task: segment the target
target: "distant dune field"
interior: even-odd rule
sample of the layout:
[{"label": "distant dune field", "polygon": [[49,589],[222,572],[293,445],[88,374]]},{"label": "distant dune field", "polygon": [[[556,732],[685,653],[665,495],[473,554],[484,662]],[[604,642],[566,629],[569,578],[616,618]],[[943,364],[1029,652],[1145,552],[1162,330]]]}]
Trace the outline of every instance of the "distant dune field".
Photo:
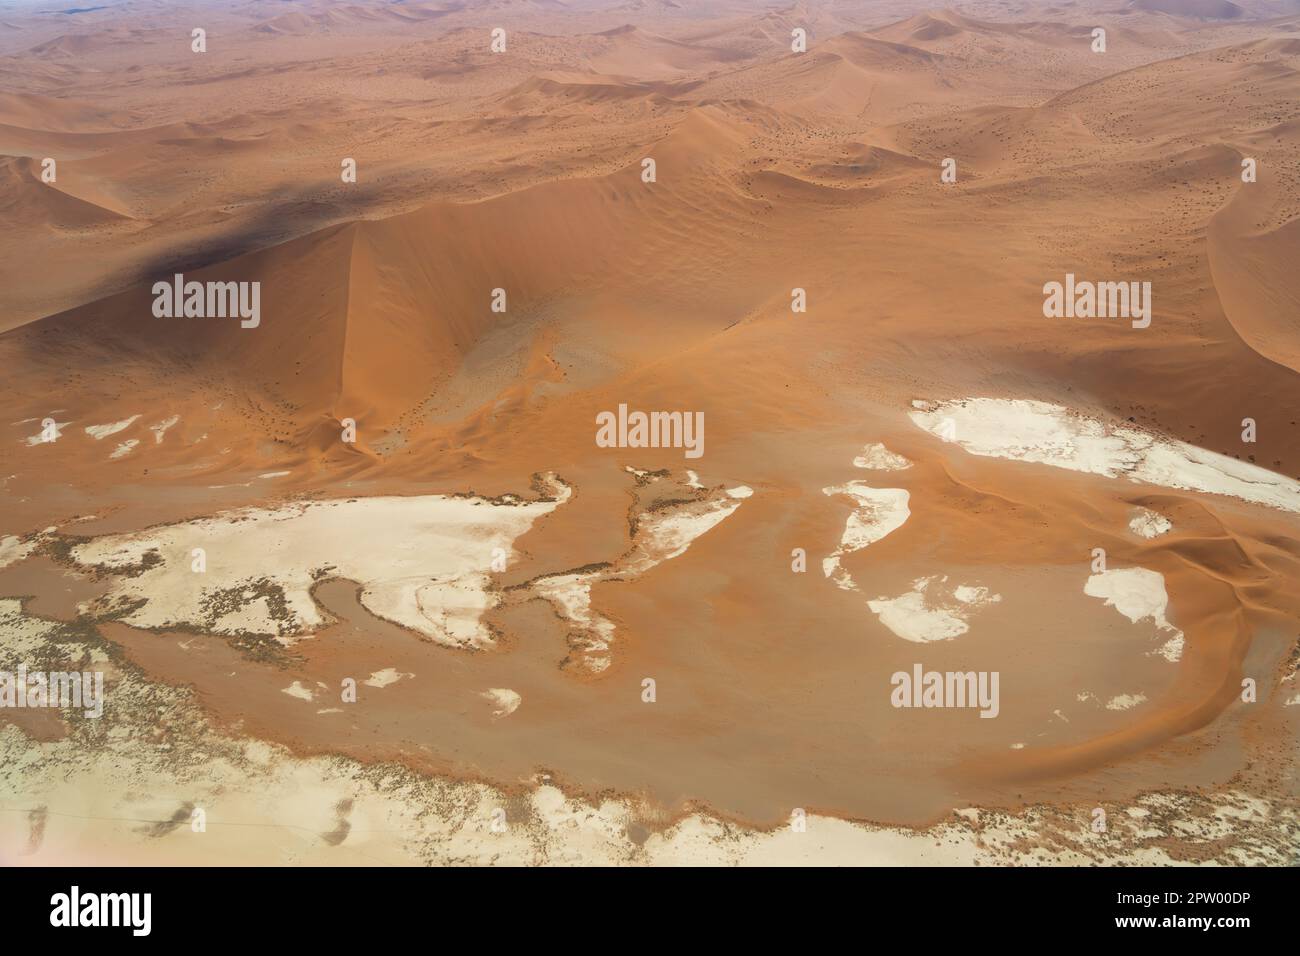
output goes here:
[{"label": "distant dune field", "polygon": [[[0,807],[0,859],[7,863],[469,864],[1295,864],[1300,846],[1300,777],[1300,0],[983,1],[937,9],[916,1],[560,0],[123,3],[77,11],[41,2],[0,11],[0,429]],[[102,715],[22,698],[11,679],[31,671],[103,675]],[[257,821],[213,847],[188,839],[195,806],[211,821]]]}]

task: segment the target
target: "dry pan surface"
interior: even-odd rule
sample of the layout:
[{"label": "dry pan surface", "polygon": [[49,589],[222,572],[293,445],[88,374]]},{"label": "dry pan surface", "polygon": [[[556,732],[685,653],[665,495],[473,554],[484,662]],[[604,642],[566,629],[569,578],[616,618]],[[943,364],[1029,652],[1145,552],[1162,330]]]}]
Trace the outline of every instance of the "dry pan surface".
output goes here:
[{"label": "dry pan surface", "polygon": [[[208,52],[190,52],[193,10],[124,3],[105,11],[6,10],[0,35],[0,253],[20,280],[1,290],[0,670],[102,672],[107,690],[102,718],[56,708],[0,708],[0,856],[5,862],[508,863],[1295,863],[1300,702],[1300,464],[1296,158],[1300,153],[1300,12],[1284,0],[1056,7],[839,2],[757,11],[748,4],[330,4],[293,0],[274,11],[217,2],[205,7]],[[152,287],[180,273],[195,281],[260,283],[259,317],[158,318]],[[1150,321],[1045,314],[1045,285],[1076,280],[1150,283]],[[679,412],[703,424],[689,447],[609,447],[597,425],[620,408]]]}]

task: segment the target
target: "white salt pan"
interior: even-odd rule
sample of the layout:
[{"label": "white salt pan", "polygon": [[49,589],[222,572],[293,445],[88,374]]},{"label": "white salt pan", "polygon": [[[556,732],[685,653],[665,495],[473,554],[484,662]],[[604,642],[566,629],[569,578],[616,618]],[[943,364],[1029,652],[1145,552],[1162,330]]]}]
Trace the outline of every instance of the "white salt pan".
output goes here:
[{"label": "white salt pan", "polygon": [[1127,694],[1116,696],[1106,703],[1106,709],[1111,710],[1127,710],[1147,701],[1147,697],[1141,693],[1133,695]]},{"label": "white salt pan", "polygon": [[1149,619],[1160,629],[1171,633],[1172,637],[1154,652],[1172,662],[1180,661],[1184,642],[1183,633],[1168,622],[1165,616],[1168,604],[1168,599],[1163,576],[1158,572],[1143,568],[1126,568],[1109,570],[1090,576],[1084,586],[1084,594],[1104,599],[1106,606],[1112,606],[1133,623]]},{"label": "white salt pan", "polygon": [[154,425],[149,426],[150,430],[154,435],[156,444],[161,444],[167,431],[181,420],[179,415],[174,415]]},{"label": "white salt pan", "polygon": [[98,441],[117,433],[128,427],[142,416],[138,414],[111,424],[86,426],[85,432]]},{"label": "white salt pan", "polygon": [[841,566],[841,558],[882,539],[903,525],[910,515],[908,491],[904,489],[871,487],[861,481],[851,481],[844,484],[825,488],[822,493],[829,495],[843,495],[853,500],[856,507],[847,519],[840,543],[832,554],[823,559],[823,573],[841,588],[847,590],[857,590],[852,578]]},{"label": "white salt pan", "polygon": [[9,535],[0,537],[0,569],[24,560],[31,553],[37,543],[34,539],[24,542],[18,536]]},{"label": "white salt pan", "polygon": [[663,562],[677,557],[684,553],[694,541],[731,515],[739,506],[741,501],[752,494],[752,490],[744,485],[725,490],[725,496],[686,505],[676,509],[643,514],[638,522],[636,543],[623,569],[633,573],[641,573]]},{"label": "white salt pan", "polygon": [[1033,400],[974,398],[942,403],[912,403],[919,407],[907,414],[916,425],[947,441],[954,441],[970,454],[1044,464],[1076,471],[1173,488],[1231,496],[1300,514],[1300,482],[1256,466],[1182,442],[1160,438],[1129,425],[1108,424],[1076,414],[1063,406]]},{"label": "white salt pan", "polygon": [[399,672],[394,668],[390,667],[373,673],[363,683],[367,686],[381,689],[397,682],[403,678],[411,678],[415,674]]},{"label": "white salt pan", "polygon": [[[135,533],[104,536],[73,549],[73,558],[82,563],[122,569],[143,564],[151,551],[161,558],[133,577],[119,576],[106,598],[111,602],[146,600],[122,620],[137,627],[156,628],[184,624],[219,633],[251,633],[285,637],[309,633],[326,622],[309,593],[318,575],[348,578],[362,583],[361,602],[370,612],[450,646],[477,647],[493,643],[481,615],[497,599],[488,590],[493,548],[510,553],[513,541],[569,497],[571,490],[553,481],[554,499],[503,506],[478,498],[440,496],[384,497],[294,503],[272,509],[251,508]],[[216,610],[236,599],[249,606],[256,591],[282,596],[275,614],[264,600],[254,614],[244,607],[237,627],[223,621]],[[206,573],[191,571],[192,548],[206,550]]]},{"label": "white salt pan", "polygon": [[[632,548],[608,569],[546,576],[532,581],[530,590],[550,602],[558,613],[576,627],[568,637],[577,652],[576,660],[589,672],[600,673],[610,666],[609,650],[615,635],[615,624],[592,607],[591,586],[601,580],[624,580],[644,573],[662,563],[684,554],[693,542],[730,516],[753,491],[749,487],[742,485],[713,491],[706,498],[677,505],[660,511],[644,512],[639,516]],[[687,486],[699,490],[701,486],[695,472],[687,472]],[[644,478],[652,477],[629,466],[626,471]]]},{"label": "white salt pan", "polygon": [[[29,447],[47,443],[45,437],[45,430],[43,428],[34,435],[27,437],[24,441]],[[53,439],[56,440],[62,435],[62,429],[71,423],[69,422],[54,422],[53,429]]]},{"label": "white salt pan", "polygon": [[517,710],[521,702],[521,695],[509,688],[491,688],[480,695],[494,705],[493,717],[498,719],[508,716]]},{"label": "white salt pan", "polygon": [[901,638],[917,643],[950,640],[969,631],[968,617],[973,610],[1001,601],[1001,596],[986,588],[960,585],[951,590],[951,600],[942,596],[947,579],[933,576],[916,579],[911,590],[895,598],[882,597],[868,602],[868,606],[888,629]]},{"label": "white salt pan", "polygon": [[535,593],[551,602],[560,614],[585,632],[582,648],[588,669],[594,672],[601,672],[609,666],[608,652],[615,633],[615,624],[593,609],[591,598],[591,585],[602,578],[600,571],[580,574],[566,574],[538,579],[532,586]]},{"label": "white salt pan", "polygon": [[858,468],[875,470],[896,471],[905,470],[913,466],[911,461],[890,451],[882,443],[872,443],[865,446],[862,453],[853,460],[853,464]]},{"label": "white salt pan", "polygon": [[314,696],[314,692],[309,688],[302,685],[299,681],[295,680],[289,687],[283,689],[282,693],[307,701],[313,700]]},{"label": "white salt pan", "polygon": [[1129,528],[1141,537],[1148,539],[1152,539],[1166,533],[1172,529],[1172,523],[1164,516],[1149,509],[1139,508],[1130,521]]}]

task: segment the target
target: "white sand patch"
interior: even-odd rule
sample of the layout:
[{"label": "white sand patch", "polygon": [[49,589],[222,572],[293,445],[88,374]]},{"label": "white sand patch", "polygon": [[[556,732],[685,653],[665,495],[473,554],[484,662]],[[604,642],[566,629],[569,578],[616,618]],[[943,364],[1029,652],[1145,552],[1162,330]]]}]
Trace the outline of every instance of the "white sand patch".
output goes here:
[{"label": "white sand patch", "polygon": [[869,608],[889,630],[905,640],[921,643],[952,639],[969,631],[968,617],[973,610],[1001,601],[1001,596],[986,588],[960,585],[950,590],[944,587],[948,577],[931,576],[917,579],[909,591],[895,598],[882,597],[868,602]]},{"label": "white sand patch", "polygon": [[833,580],[836,585],[845,590],[857,590],[851,575],[841,567],[841,558],[880,540],[903,525],[910,515],[908,490],[892,488],[874,488],[861,481],[854,480],[841,485],[824,488],[823,493],[830,496],[841,495],[849,497],[855,504],[855,510],[849,515],[839,544],[833,553],[822,560],[824,576]]},{"label": "white sand patch", "polygon": [[1158,654],[1171,662],[1176,662],[1181,659],[1184,641],[1182,632],[1168,622],[1166,616],[1168,601],[1163,574],[1144,568],[1112,569],[1090,576],[1084,586],[1085,595],[1104,599],[1107,607],[1112,606],[1132,622],[1136,623],[1149,619],[1160,629],[1172,633],[1170,639],[1152,654]]},{"label": "white sand patch", "polygon": [[705,486],[700,482],[698,474],[692,470],[687,470],[687,485],[693,488],[703,490]]},{"label": "white sand patch", "polygon": [[272,479],[287,476],[292,472],[289,471],[274,471],[272,472],[264,473],[257,476],[261,479]]},{"label": "white sand patch", "polygon": [[36,546],[37,542],[35,538],[25,541],[14,535],[7,535],[0,538],[0,569],[19,562],[29,556]]},{"label": "white sand patch", "polygon": [[865,446],[861,454],[854,458],[853,463],[858,468],[875,470],[894,471],[905,470],[912,467],[913,463],[904,457],[889,451],[882,443],[872,443]]},{"label": "white sand patch", "polygon": [[[553,499],[515,504],[498,504],[479,498],[442,496],[384,497],[301,502],[270,509],[249,508],[140,532],[100,537],[74,549],[74,560],[110,569],[148,566],[134,577],[119,577],[105,598],[108,603],[146,599],[124,621],[137,627],[162,628],[182,624],[217,633],[249,633],[283,637],[308,634],[326,622],[309,593],[318,576],[340,576],[362,583],[361,603],[372,613],[452,647],[482,647],[493,641],[480,616],[496,599],[487,591],[493,548],[510,551],[514,540],[569,497],[571,490],[552,480]],[[254,615],[241,615],[238,628],[225,624],[223,616],[251,602],[255,592],[269,597]],[[191,549],[206,549],[206,573],[191,572]]]},{"label": "white sand patch", "polygon": [[45,429],[43,428],[34,435],[25,438],[24,441],[28,447],[54,442],[62,435],[62,430],[72,422],[59,422],[55,421],[52,428],[53,436],[47,443],[45,436]]},{"label": "white sand patch", "polygon": [[1139,508],[1129,522],[1129,529],[1144,539],[1152,539],[1168,532],[1172,529],[1172,524],[1168,518],[1154,511],[1144,508]]},{"label": "white sand patch", "polygon": [[180,419],[180,415],[174,415],[153,425],[149,426],[150,431],[154,434],[155,444],[161,444],[167,431],[172,427],[178,423]]},{"label": "white sand patch", "polygon": [[315,695],[312,689],[301,684],[298,680],[294,680],[289,687],[282,689],[281,693],[306,701],[312,701]]},{"label": "white sand patch", "polygon": [[493,718],[500,719],[508,716],[517,710],[521,702],[521,696],[513,690],[508,688],[491,688],[479,695],[493,704]]},{"label": "white sand patch", "polygon": [[137,414],[121,421],[100,425],[85,426],[85,432],[97,441],[122,431],[139,419],[141,415]]},{"label": "white sand patch", "polygon": [[413,678],[415,674],[407,672],[398,672],[393,666],[372,673],[370,677],[363,682],[365,686],[382,689],[395,683],[404,678]]},{"label": "white sand patch", "polygon": [[1037,463],[1086,473],[1185,490],[1225,495],[1300,514],[1300,482],[1253,465],[1182,442],[1158,437],[1128,425],[1108,424],[1076,414],[1065,407],[1040,401],[974,398],[943,403],[913,402],[918,407],[907,414],[917,426],[976,455]]},{"label": "white sand patch", "polygon": [[139,440],[134,439],[130,439],[120,443],[110,455],[110,459],[118,459],[127,455],[139,444]]},{"label": "white sand patch", "polygon": [[1291,697],[1284,701],[1283,706],[1295,706],[1300,705],[1300,692],[1295,692]]},{"label": "white sand patch", "polygon": [[1143,694],[1132,694],[1127,694],[1119,695],[1109,700],[1105,705],[1107,710],[1127,710],[1147,701],[1148,698]]}]

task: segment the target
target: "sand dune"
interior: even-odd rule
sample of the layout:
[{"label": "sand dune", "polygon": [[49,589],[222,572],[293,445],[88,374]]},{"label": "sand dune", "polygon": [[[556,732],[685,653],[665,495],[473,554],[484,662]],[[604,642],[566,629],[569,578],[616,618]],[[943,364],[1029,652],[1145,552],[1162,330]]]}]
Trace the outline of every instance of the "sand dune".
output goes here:
[{"label": "sand dune", "polygon": [[26,158],[0,158],[0,211],[16,220],[30,219],[52,227],[67,229],[90,228],[131,218],[112,200],[83,185],[78,196],[62,184],[45,184],[41,178],[41,169],[33,160]]},{"label": "sand dune", "polygon": [[[66,821],[99,815],[170,815],[172,793],[264,821],[267,844],[232,839],[229,860],[610,862],[1279,863],[1295,858],[1296,619],[1300,619],[1300,391],[1297,157],[1300,25],[1282,0],[933,8],[903,0],[762,8],[738,1],[294,3],[213,8],[207,54],[189,52],[190,13],[166,3],[53,23],[19,10],[0,46],[0,249],[11,277],[1,296],[0,650],[103,667],[116,705],[98,745],[68,716],[0,715],[7,795],[64,812],[29,859],[187,860],[176,840]],[[1146,316],[1045,310],[1047,289],[1066,280],[1149,290]],[[999,678],[997,702],[899,702],[893,684],[917,671]],[[620,408],[661,416],[665,441],[596,441],[598,421]],[[1117,810],[1113,842],[1080,839],[1095,806]],[[256,313],[160,308],[179,282],[193,308],[256,301]],[[183,775],[155,754],[213,752]],[[489,818],[504,803],[513,829],[492,844]],[[698,461],[672,420],[701,423]],[[0,851],[27,838],[12,820],[0,828]]]},{"label": "sand dune", "polygon": [[[1208,227],[1207,252],[1218,298],[1232,327],[1257,353],[1300,372],[1300,354],[1295,343],[1300,321],[1300,279],[1290,264],[1300,244],[1300,220],[1294,218],[1277,225],[1274,211],[1295,200],[1277,180],[1276,173],[1265,159],[1266,169],[1259,182],[1241,186],[1211,220]],[[1271,157],[1281,142],[1300,142],[1300,125],[1290,123],[1289,127],[1272,129],[1244,148],[1256,153],[1255,145],[1263,146]],[[1232,157],[1240,167],[1240,146]]]},{"label": "sand dune", "polygon": [[920,13],[874,32],[883,39],[904,43],[935,41],[977,32],[1012,34],[1015,28],[1010,25],[1001,25],[977,20],[964,16],[952,9],[943,9]]},{"label": "sand dune", "polygon": [[744,59],[742,55],[733,51],[681,42],[654,34],[630,24],[599,34],[602,49],[588,57],[589,65],[598,72],[648,78],[672,77],[687,73],[695,74]]},{"label": "sand dune", "polygon": [[0,94],[0,123],[36,130],[82,133],[118,128],[138,122],[139,116],[119,111],[107,111],[88,102],[28,93],[4,92]]},{"label": "sand dune", "polygon": [[1230,0],[1132,0],[1130,5],[1132,9],[1166,13],[1179,16],[1194,17],[1205,19],[1231,19],[1242,16],[1245,11]]}]

